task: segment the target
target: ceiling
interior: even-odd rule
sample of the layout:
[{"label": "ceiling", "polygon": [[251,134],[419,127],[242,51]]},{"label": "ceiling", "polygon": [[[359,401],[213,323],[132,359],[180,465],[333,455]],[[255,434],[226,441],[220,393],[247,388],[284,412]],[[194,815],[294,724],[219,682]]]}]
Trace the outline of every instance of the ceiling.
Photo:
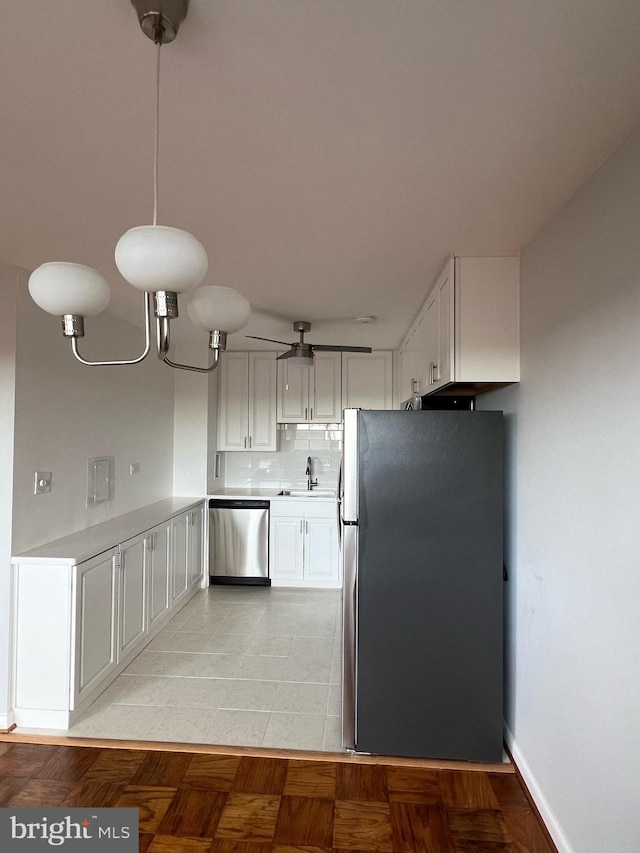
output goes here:
[{"label": "ceiling", "polygon": [[[295,340],[290,323],[299,319],[313,322],[308,341],[396,348],[448,255],[516,254],[640,120],[640,20],[635,0],[306,0],[194,0],[176,41],[162,49],[159,223],[188,229],[202,241],[210,257],[206,283],[235,287],[249,299],[255,311],[245,332]],[[128,228],[151,222],[155,55],[153,45],[141,34],[130,0],[3,0],[2,9],[0,180],[0,259],[32,269],[46,260],[70,260],[98,267],[113,285],[110,312],[126,320],[142,315],[141,297],[119,277],[112,257],[116,241]],[[187,340],[193,329],[184,311],[176,326],[177,340]],[[240,333],[230,337],[230,348],[259,347]],[[365,313],[378,318],[374,325],[356,324],[352,318]]]}]

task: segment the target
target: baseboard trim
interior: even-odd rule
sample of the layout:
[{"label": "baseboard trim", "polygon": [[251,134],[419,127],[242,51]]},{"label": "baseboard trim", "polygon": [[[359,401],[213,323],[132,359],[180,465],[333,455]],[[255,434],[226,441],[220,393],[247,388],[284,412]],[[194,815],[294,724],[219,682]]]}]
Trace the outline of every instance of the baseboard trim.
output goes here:
[{"label": "baseboard trim", "polygon": [[532,771],[525,757],[521,751],[512,733],[505,722],[504,727],[504,738],[516,769],[521,776],[548,832],[559,853],[575,853],[560,825]]},{"label": "baseboard trim", "polygon": [[15,726],[15,718],[14,711],[12,710],[5,714],[0,714],[0,731],[8,732],[12,730]]}]

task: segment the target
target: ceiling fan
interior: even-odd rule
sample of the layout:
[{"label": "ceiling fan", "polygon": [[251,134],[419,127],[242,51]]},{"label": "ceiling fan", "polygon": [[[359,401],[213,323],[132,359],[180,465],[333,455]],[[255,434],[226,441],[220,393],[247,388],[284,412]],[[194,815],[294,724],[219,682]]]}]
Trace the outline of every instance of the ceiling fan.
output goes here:
[{"label": "ceiling fan", "polygon": [[287,346],[291,348],[277,357],[278,360],[293,359],[292,365],[311,367],[313,364],[314,350],[323,351],[354,352],[371,353],[372,347],[364,347],[333,345],[311,344],[304,341],[304,334],[310,331],[311,323],[304,321],[295,321],[292,328],[301,335],[299,341],[290,343],[263,337],[248,335],[247,337],[259,340],[263,340]]}]

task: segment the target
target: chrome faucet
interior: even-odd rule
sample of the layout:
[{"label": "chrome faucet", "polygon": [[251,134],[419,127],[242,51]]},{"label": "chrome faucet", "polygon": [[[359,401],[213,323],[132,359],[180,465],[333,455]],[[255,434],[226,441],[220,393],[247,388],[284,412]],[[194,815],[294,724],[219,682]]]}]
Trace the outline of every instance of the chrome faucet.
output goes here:
[{"label": "chrome faucet", "polygon": [[307,478],[307,490],[311,491],[313,487],[318,485],[317,479],[313,480],[312,477],[312,459],[310,455],[307,459],[305,474]]}]

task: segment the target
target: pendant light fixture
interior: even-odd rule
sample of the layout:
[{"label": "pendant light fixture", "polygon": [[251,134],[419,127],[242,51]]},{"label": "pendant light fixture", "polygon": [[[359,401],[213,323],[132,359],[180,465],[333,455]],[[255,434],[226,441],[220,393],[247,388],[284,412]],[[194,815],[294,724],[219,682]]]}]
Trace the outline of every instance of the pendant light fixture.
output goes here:
[{"label": "pendant light fixture", "polygon": [[[226,348],[226,336],[246,326],[251,310],[246,298],[232,288],[211,286],[198,287],[207,273],[208,261],[204,247],[194,236],[183,230],[157,224],[160,79],[160,50],[162,45],[173,41],[187,13],[189,0],[130,0],[137,13],[141,29],[157,46],[156,81],[156,103],[153,182],[153,224],[130,229],[118,241],[115,251],[116,266],[127,282],[144,293],[145,329],[145,345],[141,356],[129,360],[89,361],[78,352],[78,338],[84,337],[84,317],[97,315],[107,306],[110,297],[109,284],[98,271],[85,265],[63,262],[44,263],[31,274],[28,285],[30,294],[38,306],[49,313],[62,317],[63,336],[70,338],[73,355],[83,364],[99,366],[137,364],[150,353],[152,313],[156,320],[156,344],[158,357],[171,367],[200,372],[210,372],[218,366],[220,352]],[[177,363],[169,359],[170,321],[178,316],[178,294],[193,291],[186,310],[194,324],[209,333],[209,347],[213,354],[212,364],[205,368]]]}]

